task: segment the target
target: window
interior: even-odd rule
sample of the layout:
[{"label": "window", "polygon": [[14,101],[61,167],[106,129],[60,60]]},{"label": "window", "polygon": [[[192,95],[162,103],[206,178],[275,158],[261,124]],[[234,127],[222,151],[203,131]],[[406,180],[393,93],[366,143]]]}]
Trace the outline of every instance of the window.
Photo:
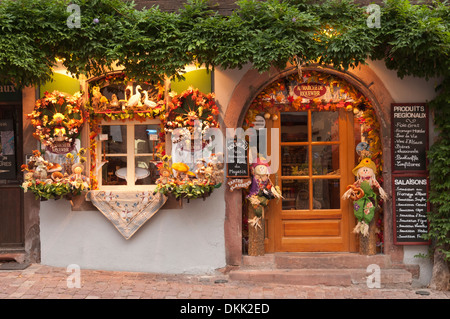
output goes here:
[{"label": "window", "polygon": [[103,189],[122,187],[133,187],[137,189],[141,189],[149,190],[149,185],[155,185],[156,181],[159,177],[159,173],[156,165],[158,159],[156,153],[157,144],[159,143],[160,123],[159,119],[150,119],[143,122],[131,121],[115,121],[103,122],[100,126],[100,130],[99,141],[97,149],[97,157],[102,164],[97,170],[98,186]]}]

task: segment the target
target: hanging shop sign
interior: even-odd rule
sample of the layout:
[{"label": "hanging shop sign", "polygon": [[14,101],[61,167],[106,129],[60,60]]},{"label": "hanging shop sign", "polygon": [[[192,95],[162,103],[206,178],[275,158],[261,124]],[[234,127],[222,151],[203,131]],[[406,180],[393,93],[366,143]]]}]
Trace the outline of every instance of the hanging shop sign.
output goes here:
[{"label": "hanging shop sign", "polygon": [[246,178],[250,176],[249,167],[248,147],[248,143],[244,140],[231,139],[227,139],[226,146],[227,156],[226,154],[227,164],[227,178]]},{"label": "hanging shop sign", "polygon": [[265,128],[266,124],[265,122],[265,118],[263,116],[257,115],[259,116],[256,116],[253,122],[253,128],[256,129],[261,129]]},{"label": "hanging shop sign", "polygon": [[75,149],[75,143],[74,141],[72,142],[63,141],[59,142],[54,142],[53,144],[49,145],[47,145],[46,150],[54,154],[64,154],[64,155],[71,152]]},{"label": "hanging shop sign", "polygon": [[293,87],[293,92],[295,96],[304,98],[309,99],[319,98],[327,93],[327,88],[324,84],[313,82],[309,83],[301,83]]},{"label": "hanging shop sign", "polygon": [[425,173],[427,168],[427,163],[426,154],[428,147],[428,110],[426,104],[392,104],[392,153],[393,173],[412,172],[420,172]]},{"label": "hanging shop sign", "polygon": [[228,180],[228,182],[227,183],[231,192],[235,190],[236,189],[246,189],[252,184],[252,180],[249,178],[235,178]]},{"label": "hanging shop sign", "polygon": [[429,211],[428,194],[429,181],[427,177],[418,175],[416,176],[412,175],[410,176],[394,176],[393,179],[394,222],[394,243],[400,245],[429,244],[430,242],[422,238],[422,235],[427,234],[428,230],[427,211]]}]

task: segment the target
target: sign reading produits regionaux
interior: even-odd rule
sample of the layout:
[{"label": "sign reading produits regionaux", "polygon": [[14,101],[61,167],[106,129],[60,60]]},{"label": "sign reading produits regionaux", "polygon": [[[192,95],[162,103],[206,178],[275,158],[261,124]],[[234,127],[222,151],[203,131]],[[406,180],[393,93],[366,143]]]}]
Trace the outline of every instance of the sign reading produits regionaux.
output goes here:
[{"label": "sign reading produits regionaux", "polygon": [[426,104],[392,104],[392,156],[393,172],[406,171],[426,171],[426,153],[428,145],[428,112]]}]

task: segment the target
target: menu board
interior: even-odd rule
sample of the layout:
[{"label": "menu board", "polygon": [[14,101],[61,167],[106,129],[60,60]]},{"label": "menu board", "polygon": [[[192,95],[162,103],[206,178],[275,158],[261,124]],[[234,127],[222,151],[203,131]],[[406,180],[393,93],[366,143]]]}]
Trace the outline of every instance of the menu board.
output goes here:
[{"label": "menu board", "polygon": [[16,164],[15,143],[14,128],[14,124],[12,119],[0,119],[0,179],[16,179]]},{"label": "menu board", "polygon": [[226,144],[226,148],[227,158],[226,156],[227,164],[227,177],[232,178],[238,178],[249,177],[250,173],[249,171],[248,148],[248,143],[243,139],[227,139]]},{"label": "menu board", "polygon": [[428,146],[428,110],[426,104],[392,104],[392,154],[393,172],[406,172],[410,171],[419,172],[425,172],[427,164],[426,153]]},{"label": "menu board", "polygon": [[429,211],[428,198],[428,180],[426,176],[393,176],[393,183],[394,219],[394,243],[406,245],[409,244],[426,244],[430,242],[423,239],[422,235],[428,233],[427,211]]}]

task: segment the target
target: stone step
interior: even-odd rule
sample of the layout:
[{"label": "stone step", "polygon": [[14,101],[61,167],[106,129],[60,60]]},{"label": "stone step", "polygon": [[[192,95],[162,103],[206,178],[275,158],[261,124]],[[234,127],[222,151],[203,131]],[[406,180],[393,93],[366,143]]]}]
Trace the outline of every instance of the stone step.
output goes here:
[{"label": "stone step", "polygon": [[274,256],[274,266],[278,269],[327,269],[331,268],[334,269],[353,269],[362,268],[366,269],[368,266],[373,264],[377,265],[381,268],[390,268],[392,265],[389,255],[376,255],[368,256],[355,253],[276,253]]},{"label": "stone step", "polygon": [[[375,280],[376,276],[373,272],[368,272],[364,269],[356,269],[242,269],[234,270],[229,273],[229,279],[238,281],[257,282],[298,285],[315,285],[338,286],[365,285],[370,288],[377,288],[368,286],[376,282]],[[380,269],[380,288],[406,286],[411,285],[412,281],[412,277],[411,273],[403,269]],[[367,276],[371,276],[368,284]]]}]

